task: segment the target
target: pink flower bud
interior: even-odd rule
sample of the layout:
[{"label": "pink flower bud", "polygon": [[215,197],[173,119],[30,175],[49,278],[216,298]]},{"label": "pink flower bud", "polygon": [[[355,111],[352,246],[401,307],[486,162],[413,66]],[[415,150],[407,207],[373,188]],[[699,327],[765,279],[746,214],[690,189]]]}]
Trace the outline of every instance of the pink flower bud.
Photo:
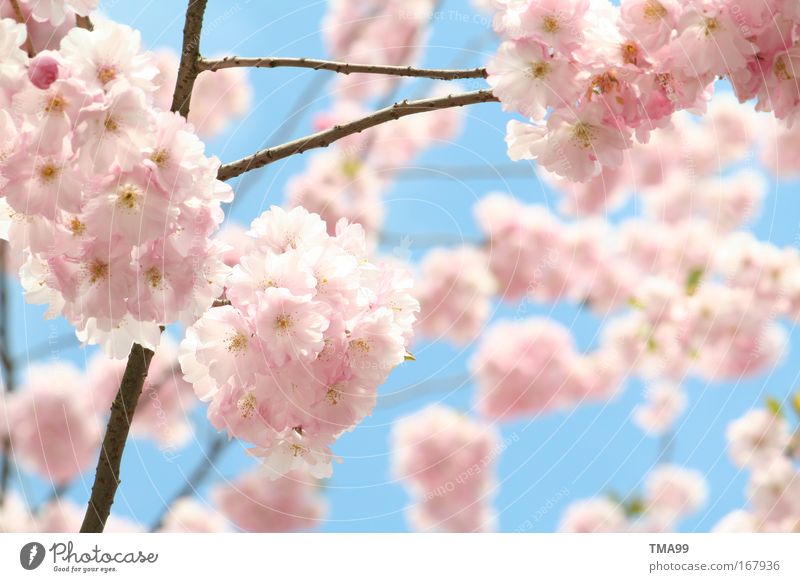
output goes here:
[{"label": "pink flower bud", "polygon": [[59,64],[56,59],[46,54],[40,54],[31,61],[28,71],[28,76],[32,84],[38,88],[44,90],[49,88],[52,83],[58,79],[59,75]]}]

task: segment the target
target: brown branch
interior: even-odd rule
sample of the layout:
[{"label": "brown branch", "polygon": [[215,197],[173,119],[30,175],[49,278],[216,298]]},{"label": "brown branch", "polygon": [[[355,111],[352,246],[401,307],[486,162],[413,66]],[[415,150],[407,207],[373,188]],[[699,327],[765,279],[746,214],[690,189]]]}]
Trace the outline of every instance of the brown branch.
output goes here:
[{"label": "brown branch", "polygon": [[17,22],[26,26],[26,38],[25,45],[28,56],[32,58],[36,53],[27,28],[25,17],[17,0],[9,0]]},{"label": "brown branch", "polygon": [[446,80],[486,78],[487,74],[485,68],[465,69],[438,69],[416,68],[409,66],[394,66],[350,63],[316,59],[279,57],[264,57],[250,58],[231,56],[216,60],[201,59],[199,63],[200,70],[211,71],[238,67],[261,68],[279,68],[284,67],[331,71],[336,73],[348,75],[355,73],[361,73]]},{"label": "brown branch", "polygon": [[165,505],[151,527],[149,531],[154,532],[160,529],[164,525],[164,521],[168,513],[178,500],[193,495],[209,475],[214,467],[216,462],[229,444],[234,442],[224,435],[216,435],[200,463],[195,468],[187,479],[185,484],[179,491],[175,493]]},{"label": "brown branch", "polygon": [[135,343],[128,359],[119,391],[111,407],[111,412],[99,457],[93,486],[87,510],[80,531],[82,533],[101,533],[104,529],[120,480],[120,465],[131,424],[143,387],[154,352]]},{"label": "brown branch", "polygon": [[[6,264],[8,259],[9,247],[6,243],[0,243],[0,365],[3,369],[4,389],[4,395],[8,395],[15,391],[15,370],[14,363],[10,356],[11,345],[10,310],[8,304],[8,278],[6,274]],[[4,504],[11,472],[11,457],[12,449],[9,438],[4,438],[0,444],[0,494],[0,509]]]},{"label": "brown branch", "polygon": [[313,149],[326,147],[338,140],[384,123],[411,115],[448,108],[488,102],[496,102],[497,98],[489,91],[483,90],[462,94],[450,95],[445,97],[412,101],[402,101],[357,120],[341,125],[280,145],[262,150],[252,155],[220,167],[217,178],[224,181],[238,176],[248,171],[268,165],[281,159]]},{"label": "brown branch", "polygon": [[199,65],[200,59],[200,38],[207,0],[190,0],[187,8],[183,36],[183,47],[172,104],[171,111],[180,113],[183,117],[187,117],[189,113],[192,93],[196,78],[200,71]]}]

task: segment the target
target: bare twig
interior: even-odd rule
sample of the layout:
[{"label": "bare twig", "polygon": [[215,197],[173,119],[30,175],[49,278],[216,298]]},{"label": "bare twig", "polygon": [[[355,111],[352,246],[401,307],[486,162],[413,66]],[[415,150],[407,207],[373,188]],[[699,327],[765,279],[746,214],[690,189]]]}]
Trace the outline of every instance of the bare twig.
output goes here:
[{"label": "bare twig", "polygon": [[330,71],[341,74],[361,73],[446,80],[486,78],[487,74],[485,68],[465,69],[439,69],[417,68],[406,66],[376,65],[341,62],[317,59],[278,57],[261,57],[251,58],[232,56],[214,60],[201,59],[198,65],[200,70],[215,71],[222,69],[239,67],[258,68],[277,68],[281,67],[302,68]]},{"label": "bare twig", "polygon": [[29,57],[35,56],[36,52],[32,43],[32,41],[28,32],[25,17],[17,0],[9,0],[16,20],[20,23],[26,26],[26,36],[25,45],[26,51]]},{"label": "bare twig", "polygon": [[200,37],[207,0],[189,0],[183,33],[183,47],[171,109],[174,112],[179,112],[183,117],[187,117],[190,109],[191,96],[196,78],[200,71],[199,67],[200,57]]},{"label": "bare twig", "polygon": [[479,247],[483,247],[487,242],[478,238],[469,238],[463,235],[444,233],[401,233],[388,231],[380,232],[379,244],[384,247],[388,246],[406,248],[424,248],[436,246],[447,246],[454,247],[468,245]]},{"label": "bare twig", "polygon": [[407,386],[400,390],[395,391],[391,393],[381,395],[374,410],[378,411],[390,409],[407,403],[417,398],[425,396],[429,396],[433,393],[452,392],[465,388],[471,383],[471,375],[468,373],[461,373],[443,377],[432,378]]},{"label": "bare twig", "polygon": [[233,442],[224,435],[220,434],[215,436],[201,462],[196,467],[188,477],[185,484],[179,491],[175,493],[165,505],[151,527],[150,531],[156,531],[162,527],[169,511],[179,499],[193,495],[208,476],[214,467],[216,462],[229,444]]},{"label": "bare twig", "polygon": [[466,165],[446,165],[404,168],[398,168],[396,179],[409,180],[443,179],[450,180],[454,179],[463,180],[501,180],[521,178],[535,178],[536,174],[532,166],[528,164],[511,163],[506,164],[478,166]]},{"label": "bare twig", "polygon": [[280,145],[262,150],[252,155],[220,167],[217,178],[221,180],[228,180],[253,169],[262,167],[287,157],[313,149],[326,147],[340,139],[358,133],[375,126],[410,115],[486,102],[496,102],[497,98],[489,91],[483,90],[474,92],[453,95],[437,98],[412,101],[402,101],[357,120],[341,125]]}]

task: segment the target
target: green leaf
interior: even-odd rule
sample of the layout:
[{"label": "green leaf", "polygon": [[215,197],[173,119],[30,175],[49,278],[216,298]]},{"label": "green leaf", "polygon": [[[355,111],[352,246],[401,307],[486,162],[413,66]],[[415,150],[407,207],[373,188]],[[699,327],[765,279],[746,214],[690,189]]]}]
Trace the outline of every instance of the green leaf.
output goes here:
[{"label": "green leaf", "polygon": [[791,401],[792,407],[796,415],[800,416],[800,392],[796,392],[792,397]]},{"label": "green leaf", "polygon": [[765,399],[765,403],[768,410],[774,415],[778,417],[783,417],[782,404],[775,398],[770,396]]},{"label": "green leaf", "polygon": [[416,357],[411,353],[410,352],[406,352],[404,359],[406,361],[416,361]]},{"label": "green leaf", "polygon": [[686,280],[685,289],[687,295],[690,296],[694,295],[697,291],[702,281],[704,274],[704,270],[701,268],[694,268],[688,275]]}]

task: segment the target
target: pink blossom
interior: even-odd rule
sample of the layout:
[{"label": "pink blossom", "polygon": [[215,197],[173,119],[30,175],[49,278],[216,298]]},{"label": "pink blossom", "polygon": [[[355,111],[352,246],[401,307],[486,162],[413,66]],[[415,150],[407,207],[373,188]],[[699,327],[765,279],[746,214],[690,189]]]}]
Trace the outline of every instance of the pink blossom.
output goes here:
[{"label": "pink blossom", "polygon": [[28,67],[28,75],[29,79],[34,86],[40,89],[47,89],[59,76],[59,68],[60,64],[55,56],[45,53],[39,53],[30,63]]},{"label": "pink blossom", "polygon": [[559,531],[569,533],[608,533],[624,531],[627,527],[625,514],[620,505],[612,500],[603,498],[578,501],[570,505],[565,512],[558,527]]},{"label": "pink blossom", "polygon": [[728,443],[728,452],[734,462],[740,467],[755,467],[763,465],[784,454],[790,442],[790,433],[788,424],[785,418],[774,414],[766,410],[753,410],[729,425],[726,432]]},{"label": "pink blossom", "polygon": [[36,523],[30,509],[24,503],[17,493],[13,491],[7,491],[3,504],[0,508],[0,533],[27,533],[36,531]]},{"label": "pink blossom", "polygon": [[633,419],[637,426],[649,435],[662,435],[673,427],[678,417],[683,413],[687,406],[687,398],[685,393],[680,387],[666,383],[662,383],[649,386],[646,393],[646,402],[634,408]]},{"label": "pink blossom", "polygon": [[540,139],[530,143],[528,154],[522,158],[535,159],[547,169],[552,172],[575,181],[584,182],[600,173],[601,165],[617,167],[622,164],[624,150],[630,147],[630,136],[627,128],[605,121],[602,109],[594,104],[578,111],[559,110],[552,113],[547,120],[547,134]]},{"label": "pink blossom", "polygon": [[212,401],[208,413],[212,425],[256,445],[250,452],[261,458],[274,477],[302,467],[316,477],[330,477],[332,456],[329,445],[373,410],[376,388],[383,383],[392,369],[404,361],[418,304],[410,295],[410,281],[400,266],[367,261],[364,230],[341,221],[332,236],[321,218],[300,207],[287,211],[274,207],[252,222],[249,248],[227,281],[230,304],[210,310],[188,329],[179,357],[185,378],[203,400]]},{"label": "pink blossom", "polygon": [[576,352],[574,341],[567,330],[553,321],[544,319],[532,319],[518,322],[500,322],[493,325],[484,335],[470,366],[477,383],[476,407],[487,417],[507,420],[573,406],[582,402],[584,398],[606,399],[615,392],[620,378],[614,374],[602,375],[603,381],[597,383],[598,363]]},{"label": "pink blossom", "polygon": [[141,51],[141,42],[140,33],[126,26],[107,21],[96,23],[95,29],[91,32],[82,28],[73,28],[62,41],[60,52],[67,62],[73,75],[82,80],[88,85],[108,91],[118,84],[125,84],[145,90],[152,90],[154,79],[158,72],[150,55]]},{"label": "pink blossom", "polygon": [[674,31],[677,27],[678,18],[681,12],[680,4],[675,0],[623,0],[620,5],[620,20],[621,28],[634,40],[650,51],[655,51],[664,46],[669,42]]},{"label": "pink blossom", "polygon": [[262,469],[255,469],[247,472],[231,483],[212,490],[212,497],[220,512],[238,528],[251,532],[282,532],[303,531],[317,528],[327,513],[327,506],[319,494],[317,483],[307,475],[300,472],[291,472],[276,480]]},{"label": "pink blossom", "polygon": [[422,531],[464,532],[490,531],[494,528],[496,519],[491,507],[491,494],[494,487],[494,464],[501,446],[498,435],[487,425],[470,419],[454,410],[434,404],[413,415],[397,420],[394,426],[392,437],[393,459],[393,474],[403,480],[414,498],[415,504],[409,512],[409,518],[415,529]]},{"label": "pink blossom", "polygon": [[351,155],[337,148],[317,155],[312,158],[305,172],[292,178],[287,185],[287,198],[290,207],[302,207],[311,212],[317,213],[326,221],[328,233],[333,234],[338,221],[343,218],[363,226],[366,232],[373,238],[383,224],[384,214],[381,197],[381,189],[383,185],[372,165],[361,160],[358,155]]},{"label": "pink blossom", "polygon": [[735,510],[722,518],[712,529],[712,533],[755,533],[759,531],[759,521],[757,517],[750,513],[742,510]]},{"label": "pink blossom", "polygon": [[25,4],[30,5],[33,18],[39,21],[47,21],[56,26],[62,23],[68,15],[77,14],[83,16],[88,16],[91,11],[95,10],[98,6],[100,0],[20,0]]},{"label": "pink blossom", "polygon": [[722,2],[700,1],[686,7],[680,17],[677,28],[677,37],[673,45],[674,49],[672,56],[677,67],[682,69],[688,75],[701,75],[709,72],[721,75],[745,67],[747,60],[755,54],[753,47],[744,36],[742,28],[736,21],[731,9]]},{"label": "pink blossom", "polygon": [[87,388],[78,371],[68,364],[50,364],[46,366],[29,369],[27,384],[7,402],[10,436],[15,456],[21,466],[59,485],[66,484],[94,464],[101,437],[100,427],[89,406]]},{"label": "pink blossom", "polygon": [[653,470],[647,477],[645,485],[647,512],[657,516],[658,520],[663,520],[670,522],[697,511],[708,501],[708,487],[703,475],[696,471],[686,469],[672,465],[661,465]]},{"label": "pink blossom", "polygon": [[511,41],[503,44],[498,53],[487,65],[488,83],[506,108],[513,108],[528,117],[542,120],[549,107],[562,107],[571,105],[578,97],[577,70],[572,64],[560,57],[549,55],[546,49],[539,44],[527,41]]},{"label": "pink blossom", "polygon": [[478,336],[490,315],[491,306],[490,299],[495,289],[494,279],[488,269],[486,255],[481,251],[468,247],[462,247],[454,251],[439,249],[431,251],[425,258],[421,266],[422,274],[415,293],[420,303],[421,308],[417,330],[430,337],[448,338],[459,344],[467,343]]},{"label": "pink blossom", "polygon": [[521,15],[521,31],[525,38],[531,39],[564,54],[569,54],[578,46],[582,39],[585,23],[583,19],[589,7],[589,0],[531,0]]},{"label": "pink blossom", "polygon": [[755,469],[751,476],[747,491],[750,503],[756,511],[765,521],[776,522],[791,516],[800,516],[800,474],[790,460],[783,457],[776,457],[764,465]]},{"label": "pink blossom", "polygon": [[216,511],[190,498],[181,498],[171,506],[164,520],[164,524],[158,531],[162,533],[225,533],[228,529],[226,520]]}]

